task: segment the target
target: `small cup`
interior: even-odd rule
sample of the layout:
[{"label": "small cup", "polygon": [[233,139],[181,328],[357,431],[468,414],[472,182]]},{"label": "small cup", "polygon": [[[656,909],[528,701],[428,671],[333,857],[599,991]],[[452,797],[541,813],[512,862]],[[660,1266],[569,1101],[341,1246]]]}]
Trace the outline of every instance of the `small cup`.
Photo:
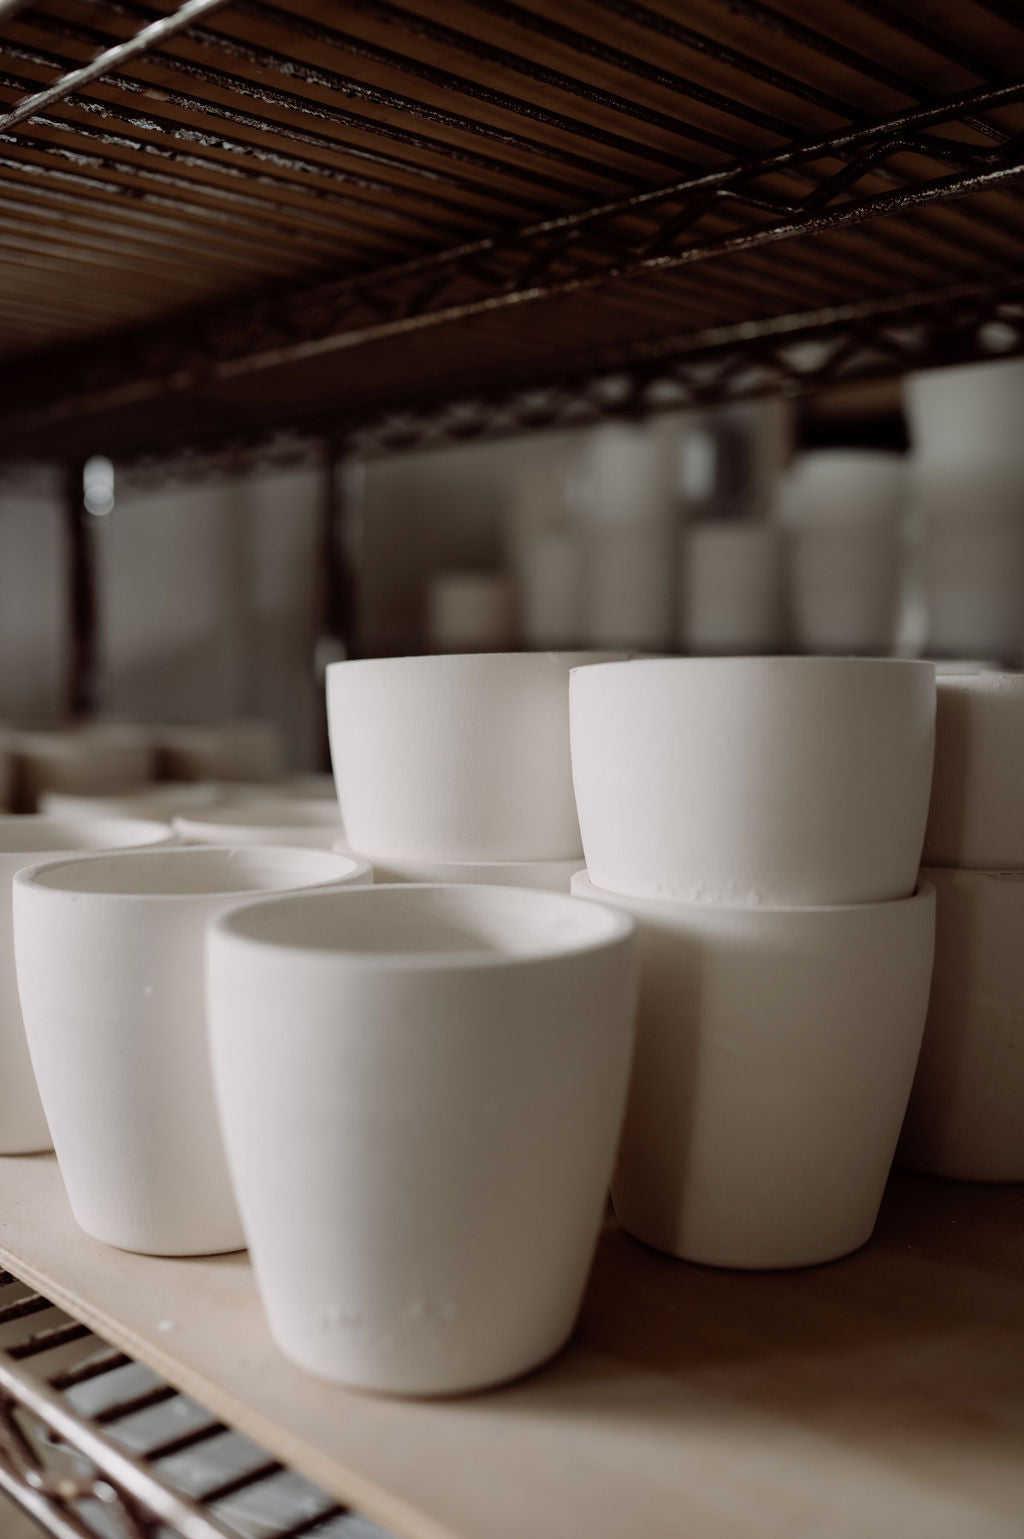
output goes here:
[{"label": "small cup", "polygon": [[102,820],[114,817],[133,817],[167,822],[178,814],[184,814],[209,805],[221,798],[219,788],[211,782],[166,782],[137,787],[128,786],[104,793],[87,794],[49,790],[42,792],[39,798],[39,809],[42,813],[63,818]]},{"label": "small cup", "polygon": [[1024,360],[998,358],[979,363],[921,371],[909,374],[903,382],[904,402],[916,459],[936,470],[955,469],[965,464],[1020,463],[1023,458],[1020,427],[1024,411]]},{"label": "small cup", "polygon": [[914,889],[928,807],[934,736],[934,665],[917,661],[825,658],[640,659],[573,671],[570,710],[573,776],[587,867],[594,882],[607,891],[685,902],[805,906],[881,901],[909,895]]},{"label": "small cup", "polygon": [[173,829],[184,842],[196,844],[249,845],[280,845],[327,848],[334,848],[341,834],[341,819],[336,798],[325,802],[298,797],[277,797],[263,801],[221,802],[173,818]]},{"label": "small cup", "polygon": [[427,582],[425,628],[427,642],[431,651],[461,653],[469,651],[507,650],[512,639],[513,599],[511,580],[501,571],[455,571],[436,572]]},{"label": "small cup", "polygon": [[599,1228],[622,1115],[631,1050],[634,991],[631,923],[624,916],[559,895],[496,887],[420,886],[323,893],[246,905],[211,926],[208,945],[209,1012],[215,1085],[227,1151],[257,1280],[273,1336],[285,1355],[309,1371],[352,1386],[400,1394],[446,1394],[476,1389],[524,1373],[557,1352],[573,1328]]},{"label": "small cup", "polygon": [[17,989],[12,927],[12,879],[17,871],[59,854],[69,856],[76,852],[174,844],[174,838],[167,823],[111,818],[84,823],[76,819],[30,814],[0,816],[0,1154],[22,1154],[51,1149],[52,1145],[28,1053]]},{"label": "small cup", "polygon": [[234,720],[219,723],[166,726],[153,729],[160,753],[162,771],[168,778],[189,781],[258,782],[275,780],[281,776],[284,766],[284,748],[280,731],[272,722],[257,720]]},{"label": "small cup", "polygon": [[481,654],[374,659],[330,664],[327,670],[327,706],[332,761],[343,822],[350,845],[375,862],[404,861],[449,863],[571,859],[581,851],[570,769],[568,731],[568,670],[612,655],[581,652]]},{"label": "small cup", "polygon": [[203,939],[206,922],[255,892],[370,880],[367,864],[332,852],[300,849],[180,848],[134,851],[49,863],[19,872],[14,883],[14,927],[18,982],[33,1069],[75,1219],[92,1237],[128,1250],[168,1255],[213,1253],[244,1245],[216,1121],[208,1061],[203,988]]},{"label": "small cup", "polygon": [[573,893],[621,908],[636,921],[640,978],[636,1053],[618,1165],[611,1187],[616,1211],[627,1230],[646,1243],[690,1261],[733,1268],[785,1268],[817,1264],[843,1255],[863,1244],[873,1230],[911,1087],[927,1009],[934,929],[934,889],[924,884],[912,898],[886,903],[798,909],[759,909],[665,903],[608,894],[582,873],[573,878]]},{"label": "small cup", "polygon": [[[921,529],[918,556],[928,621],[928,647],[932,652],[954,656],[976,656],[1013,664],[1024,650],[1024,621],[1020,599],[1024,588],[1024,519],[1017,516],[990,515],[985,509],[983,484],[978,484],[957,516],[940,517],[930,521]],[[1024,477],[1015,493],[1019,505],[1024,497]]]},{"label": "small cup", "polygon": [[935,760],[928,822],[925,835],[923,862],[926,866],[959,867],[982,870],[1024,869],[1024,675],[997,671],[984,671],[947,675],[938,668]]},{"label": "small cup", "polygon": [[781,545],[780,530],[765,522],[722,521],[691,527],[683,537],[683,559],[681,567],[680,639],[686,650],[698,654],[753,654],[779,651],[784,637]]},{"label": "small cup", "polygon": [[[374,866],[375,881],[380,884],[390,883],[500,885],[569,893],[572,876],[581,869],[581,856],[562,861],[542,861],[451,863],[397,862]],[[342,850],[347,847],[342,840],[333,847]]]},{"label": "small cup", "polygon": [[1024,873],[930,868],[921,873],[935,887],[937,902],[935,971],[924,1041],[897,1156],[899,1163],[931,1174],[960,1179],[995,1182],[1024,1181],[1024,1028],[1020,1005],[1024,992]]},{"label": "small cup", "polygon": [[153,777],[157,752],[150,732],[143,727],[111,722],[93,722],[84,724],[35,729],[10,729],[9,740],[15,763],[18,806],[27,811],[36,811],[44,791],[55,790],[84,794],[103,794],[129,786],[140,787]]}]

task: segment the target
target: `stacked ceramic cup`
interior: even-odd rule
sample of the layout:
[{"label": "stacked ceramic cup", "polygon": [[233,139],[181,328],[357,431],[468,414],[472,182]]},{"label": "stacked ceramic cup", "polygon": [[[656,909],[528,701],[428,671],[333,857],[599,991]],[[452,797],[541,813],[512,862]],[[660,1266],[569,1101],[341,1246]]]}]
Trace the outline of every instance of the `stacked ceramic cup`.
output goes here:
[{"label": "stacked ceramic cup", "polygon": [[924,876],[936,891],[937,917],[935,977],[922,1052],[900,1147],[901,1162],[920,1170],[949,1177],[992,1181],[1024,1180],[1024,881],[1024,676],[994,671],[938,677],[935,770],[924,852]]},{"label": "stacked ceramic cup", "polygon": [[568,890],[570,878],[583,862],[570,768],[568,722],[568,677],[572,667],[622,654],[568,652],[440,655],[333,663],[327,670],[327,708],[332,761],[347,844],[374,865],[377,882],[472,882]]},{"label": "stacked ceramic cup", "polygon": [[829,1260],[860,1246],[873,1227],[909,1095],[924,1024],[932,962],[934,893],[916,885],[932,767],[936,683],[928,662],[822,658],[648,659],[573,671],[570,710],[573,771],[587,870],[573,878],[572,891],[625,909],[637,923],[640,963],[637,1051],[613,1197],[623,1224],[637,1237],[687,1260],[737,1267],[787,1267]]},{"label": "stacked ceramic cup", "polygon": [[912,505],[917,533],[922,583],[928,612],[928,647],[936,655],[989,658],[1015,663],[1024,649],[1024,454],[1020,429],[1024,414],[1024,360],[1012,359],[912,373],[904,382],[904,397],[914,452],[911,464]]}]

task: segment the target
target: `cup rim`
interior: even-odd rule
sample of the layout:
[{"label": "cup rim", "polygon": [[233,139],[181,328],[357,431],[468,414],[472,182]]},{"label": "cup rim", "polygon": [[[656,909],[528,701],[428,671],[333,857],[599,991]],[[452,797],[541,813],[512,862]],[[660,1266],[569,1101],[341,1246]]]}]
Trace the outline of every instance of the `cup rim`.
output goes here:
[{"label": "cup rim", "polygon": [[[580,658],[580,662],[569,666],[592,666],[598,661],[626,661],[630,655],[625,649],[587,648],[568,649],[540,650],[523,649],[476,652],[406,654],[408,655],[338,660],[328,664],[325,671],[326,679],[343,676],[341,670],[380,671],[397,664],[422,666],[439,665],[446,667],[482,662],[491,665],[534,661],[538,663],[564,662],[572,658]],[[585,660],[592,657],[596,660],[594,664],[587,664]]]},{"label": "cup rim", "polygon": [[[38,864],[48,864],[72,858],[135,851],[155,853],[159,850],[173,848],[174,833],[168,820],[113,813],[93,818],[65,812],[39,812],[35,813],[0,813],[0,858],[16,855],[25,855]],[[68,844],[47,849],[29,844],[17,849],[5,849],[3,835],[7,829],[54,831],[67,838]],[[123,829],[126,825],[148,831],[152,837],[140,844],[120,845],[114,836],[116,829]],[[79,848],[76,843],[87,832],[92,832],[111,833],[113,842],[106,844],[93,843]]]},{"label": "cup rim", "polygon": [[[391,883],[266,894],[237,905],[215,919],[209,927],[209,935],[256,953],[269,951],[314,962],[369,972],[400,972],[491,971],[543,965],[594,954],[629,940],[636,930],[632,917],[613,906],[579,899],[567,893],[505,885],[446,882]],[[437,892],[476,896],[475,900],[491,905],[510,895],[515,903],[528,907],[570,905],[575,918],[583,919],[577,908],[581,901],[601,915],[593,933],[523,951],[478,951],[451,949],[434,951],[364,950],[303,944],[247,933],[247,922],[273,907],[290,907],[297,903],[377,902],[377,894],[395,893],[415,899],[415,894]]]},{"label": "cup rim", "polygon": [[569,670],[575,681],[575,675],[623,668],[650,670],[654,668],[676,672],[719,671],[743,669],[748,671],[776,669],[781,665],[788,671],[835,671],[852,668],[928,672],[934,677],[936,665],[932,660],[856,654],[843,655],[779,653],[744,655],[635,657]]},{"label": "cup rim", "polygon": [[[56,858],[38,862],[16,872],[13,881],[15,887],[46,891],[61,897],[76,897],[111,903],[184,903],[213,898],[234,898],[242,902],[265,894],[274,897],[307,888],[301,882],[298,887],[254,891],[253,887],[227,887],[194,891],[110,891],[73,886],[47,881],[45,877],[69,866],[79,868],[92,862],[114,860],[122,866],[144,856],[168,857],[172,863],[190,860],[196,863],[225,855],[252,863],[279,856],[298,857],[299,864],[316,863],[324,856],[331,862],[343,862],[352,869],[320,876],[310,871],[308,881],[309,889],[356,882],[359,876],[372,876],[372,864],[359,855],[314,846],[205,844],[148,846],[125,849],[95,849],[76,854],[59,853]],[[280,860],[281,869],[287,869],[287,861]]]},{"label": "cup rim", "polygon": [[[898,897],[861,902],[781,904],[773,903],[745,903],[713,901],[690,902],[617,892],[597,886],[586,870],[580,873],[595,896],[584,901],[600,901],[605,898],[612,904],[619,902],[655,906],[669,912],[683,910],[701,913],[718,912],[770,917],[797,915],[838,916],[866,911],[877,911],[930,902],[935,892],[934,884],[925,875],[929,868],[921,866],[913,891]],[[1024,870],[1017,874],[1024,878]]]}]

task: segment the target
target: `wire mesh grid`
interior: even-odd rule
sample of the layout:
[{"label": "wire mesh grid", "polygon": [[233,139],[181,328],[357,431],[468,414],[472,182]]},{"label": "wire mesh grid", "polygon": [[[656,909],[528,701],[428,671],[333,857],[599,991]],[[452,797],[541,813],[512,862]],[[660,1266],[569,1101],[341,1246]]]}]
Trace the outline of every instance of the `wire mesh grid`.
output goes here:
[{"label": "wire mesh grid", "polygon": [[46,436],[59,422],[124,420],[126,440],[153,426],[170,438],[195,434],[197,413],[218,432],[330,413],[337,419],[415,411],[443,396],[488,399],[509,385],[581,377],[588,363],[723,326],[747,326],[754,341],[785,317],[823,314],[845,304],[919,306],[923,295],[968,284],[1011,285],[1024,247],[1024,14],[1004,0],[938,0],[928,7],[863,0],[768,5],[756,0],[693,0],[684,17],[665,0],[579,0],[524,6],[509,0],[300,0],[286,8],[258,0],[192,0],[176,7],[133,0],[41,0],[0,18],[0,345],[9,360],[0,405],[13,428]]},{"label": "wire mesh grid", "polygon": [[382,1529],[359,1517],[208,1413],[203,1408],[8,1273],[0,1273],[0,1487],[46,1530],[62,1539],[333,1539],[389,1539]]}]

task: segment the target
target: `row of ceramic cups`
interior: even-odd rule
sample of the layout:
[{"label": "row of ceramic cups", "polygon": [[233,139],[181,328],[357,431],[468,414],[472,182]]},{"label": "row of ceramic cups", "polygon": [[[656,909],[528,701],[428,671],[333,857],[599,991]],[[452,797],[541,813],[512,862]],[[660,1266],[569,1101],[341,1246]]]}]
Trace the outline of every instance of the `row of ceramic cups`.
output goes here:
[{"label": "row of ceramic cups", "polygon": [[[934,928],[934,892],[915,883],[928,804],[934,729],[934,671],[929,664],[817,659],[739,659],[703,665],[662,663],[646,679],[620,670],[611,700],[597,670],[573,678],[574,763],[589,871],[573,878],[573,893],[616,905],[634,919],[638,932],[640,976],[636,1055],[612,1197],[619,1217],[632,1234],[683,1259],[730,1267],[789,1267],[831,1260],[864,1244],[874,1226],[913,1080],[929,994]],[[628,847],[610,850],[588,830],[614,798],[627,807]],[[612,724],[618,747],[601,755],[598,738]],[[681,816],[673,797],[690,803]]]},{"label": "row of ceramic cups", "polygon": [[901,1162],[922,1171],[954,1178],[991,1181],[1024,1181],[1024,1032],[1018,1004],[1024,992],[1024,777],[1024,674],[984,672],[939,678],[934,782],[922,875],[937,889],[936,963],[926,1033],[898,1156]]},{"label": "row of ceramic cups", "polygon": [[934,900],[930,887],[914,893],[928,803],[936,706],[931,664],[843,659],[606,660],[590,655],[396,659],[334,665],[327,679],[333,760],[346,827],[353,846],[376,861],[458,852],[468,862],[455,874],[499,870],[498,856],[564,856],[579,827],[588,870],[571,876],[573,893],[623,910],[637,925],[640,959],[638,1045],[613,1196],[626,1228],[650,1243],[690,1259],[732,1266],[793,1266],[829,1259],[862,1244],[873,1226],[907,1101],[921,1038],[932,959]]},{"label": "row of ceramic cups", "polygon": [[[621,1122],[631,1057],[635,990],[632,924],[624,917],[560,894],[487,886],[374,886],[367,862],[312,849],[170,847],[158,825],[92,826],[90,840],[147,846],[46,860],[18,871],[13,883],[15,957],[24,1028],[21,1049],[5,1020],[4,1114],[37,1085],[35,1127],[24,1129],[25,1150],[54,1147],[76,1220],[94,1238],[131,1250],[168,1255],[213,1253],[248,1245],[272,1335],[299,1366],[347,1384],[400,1393],[446,1393],[476,1388],[527,1371],[560,1348],[575,1323],[603,1212]],[[70,837],[27,816],[17,820],[22,849]]]},{"label": "row of ceramic cups", "polygon": [[0,810],[9,806],[30,811],[41,809],[48,794],[85,796],[144,790],[159,776],[174,781],[269,782],[283,776],[284,747],[279,730],[268,721],[239,720],[216,723],[184,725],[161,725],[112,721],[0,726]]}]

